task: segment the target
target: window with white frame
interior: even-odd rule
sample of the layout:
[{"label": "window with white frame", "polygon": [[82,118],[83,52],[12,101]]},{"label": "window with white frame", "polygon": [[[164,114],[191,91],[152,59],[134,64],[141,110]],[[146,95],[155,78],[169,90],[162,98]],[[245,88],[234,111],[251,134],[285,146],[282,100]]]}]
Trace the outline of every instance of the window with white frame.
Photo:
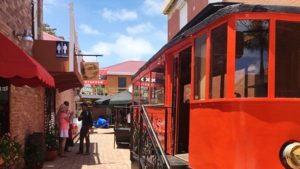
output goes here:
[{"label": "window with white frame", "polygon": [[214,3],[219,2],[223,2],[223,0],[208,0],[208,3]]},{"label": "window with white frame", "polygon": [[188,13],[187,2],[185,0],[181,0],[179,1],[178,2],[178,7],[180,16],[178,17],[180,17],[180,21],[179,26],[180,24],[180,29],[186,25],[188,20],[188,15],[187,17]]}]

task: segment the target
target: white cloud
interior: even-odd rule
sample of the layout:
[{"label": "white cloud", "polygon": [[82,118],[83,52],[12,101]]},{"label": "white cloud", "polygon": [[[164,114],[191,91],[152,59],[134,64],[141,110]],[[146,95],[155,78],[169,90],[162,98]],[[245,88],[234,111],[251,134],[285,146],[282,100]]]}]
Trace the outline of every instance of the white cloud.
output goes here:
[{"label": "white cloud", "polygon": [[97,53],[102,54],[108,58],[111,57],[117,57],[119,61],[132,60],[140,60],[144,57],[146,56],[148,57],[153,55],[155,51],[151,43],[143,38],[127,36],[125,35],[120,35],[115,41],[111,43],[109,42],[99,42],[90,49],[91,53]]},{"label": "white cloud", "polygon": [[166,43],[167,41],[167,37],[168,39],[166,31],[160,31],[162,30],[154,32],[154,36],[158,39],[159,39],[163,42]]},{"label": "white cloud", "polygon": [[156,14],[160,15],[162,14],[161,9],[162,6],[164,1],[160,0],[145,0],[142,7],[142,10],[145,14],[150,15],[158,15]]},{"label": "white cloud", "polygon": [[58,1],[56,0],[44,0],[43,4],[44,2],[44,5],[57,5],[58,3]]},{"label": "white cloud", "polygon": [[100,35],[100,32],[96,29],[95,29],[90,26],[86,24],[82,24],[79,26],[80,30],[82,30],[85,34],[94,35]]},{"label": "white cloud", "polygon": [[138,17],[137,13],[134,11],[130,11],[126,9],[119,9],[114,11],[106,8],[105,8],[101,10],[101,14],[103,18],[111,22],[116,21],[125,21],[136,20]]},{"label": "white cloud", "polygon": [[129,34],[133,34],[133,35],[142,33],[146,33],[151,32],[154,28],[154,27],[151,23],[147,22],[148,23],[142,23],[131,27],[127,27],[126,30]]},{"label": "white cloud", "polygon": [[[49,14],[56,11],[60,10],[65,9],[67,10],[68,8],[68,4],[64,2],[57,0],[44,0],[43,3],[43,8],[44,12]],[[58,8],[63,8],[61,9],[56,9]]]}]

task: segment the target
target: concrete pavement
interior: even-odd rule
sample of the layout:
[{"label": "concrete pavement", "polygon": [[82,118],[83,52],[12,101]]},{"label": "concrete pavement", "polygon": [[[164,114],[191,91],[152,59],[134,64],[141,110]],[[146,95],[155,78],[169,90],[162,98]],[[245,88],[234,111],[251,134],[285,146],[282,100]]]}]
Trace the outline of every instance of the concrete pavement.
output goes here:
[{"label": "concrete pavement", "polygon": [[129,149],[114,148],[114,138],[113,129],[109,129],[95,129],[94,132],[90,136],[91,143],[90,150],[91,155],[77,155],[78,149],[78,143],[76,143],[74,147],[70,147],[72,152],[65,153],[67,157],[61,158],[63,157],[58,157],[55,161],[45,162],[43,169],[131,169],[130,154]]}]

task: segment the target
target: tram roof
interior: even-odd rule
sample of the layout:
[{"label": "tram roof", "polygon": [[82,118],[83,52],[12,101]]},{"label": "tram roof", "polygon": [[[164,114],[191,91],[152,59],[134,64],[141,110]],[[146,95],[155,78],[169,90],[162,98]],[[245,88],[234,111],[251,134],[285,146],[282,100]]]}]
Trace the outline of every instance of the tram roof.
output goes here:
[{"label": "tram roof", "polygon": [[291,6],[271,5],[246,4],[226,2],[222,2],[218,3],[213,3],[208,5],[201,11],[189,22],[185,26],[166,44],[155,54],[137,71],[133,77],[133,79],[135,78],[144,70],[156,59],[163,54],[163,52],[167,49],[184,40],[189,36],[195,33],[211,23],[224,16],[231,14],[243,12],[274,12],[291,13],[300,14],[300,7]]}]

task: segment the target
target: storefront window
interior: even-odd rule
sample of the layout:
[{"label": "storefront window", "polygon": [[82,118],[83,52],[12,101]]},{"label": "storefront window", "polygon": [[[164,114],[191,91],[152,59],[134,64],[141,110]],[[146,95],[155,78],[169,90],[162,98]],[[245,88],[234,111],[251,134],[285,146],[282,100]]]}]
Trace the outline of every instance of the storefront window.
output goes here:
[{"label": "storefront window", "polygon": [[299,80],[300,74],[300,48],[299,44],[300,38],[300,23],[298,22],[277,21],[276,26],[276,56],[275,61],[276,59],[275,68],[276,72],[275,79],[275,97],[300,97],[300,78]]},{"label": "storefront window", "polygon": [[197,100],[204,100],[205,98],[205,92],[206,74],[206,43],[207,35],[203,35],[203,36],[196,38],[195,43],[195,52],[194,50],[195,55],[194,74],[194,99]]},{"label": "storefront window", "polygon": [[1,136],[6,133],[9,132],[9,85],[8,80],[0,78],[0,136]]},{"label": "storefront window", "polygon": [[266,20],[240,20],[236,22],[236,51],[235,74],[235,97],[267,97],[268,85],[268,54],[269,32],[269,22]]},{"label": "storefront window", "polygon": [[152,91],[151,98],[151,104],[164,104],[164,73],[152,73],[152,77],[151,90]]},{"label": "storefront window", "polygon": [[226,60],[227,54],[227,24],[224,24],[211,31],[211,50],[210,71],[210,92],[209,94],[210,98],[223,98],[225,94],[225,86],[226,72],[226,68],[227,58]]}]

